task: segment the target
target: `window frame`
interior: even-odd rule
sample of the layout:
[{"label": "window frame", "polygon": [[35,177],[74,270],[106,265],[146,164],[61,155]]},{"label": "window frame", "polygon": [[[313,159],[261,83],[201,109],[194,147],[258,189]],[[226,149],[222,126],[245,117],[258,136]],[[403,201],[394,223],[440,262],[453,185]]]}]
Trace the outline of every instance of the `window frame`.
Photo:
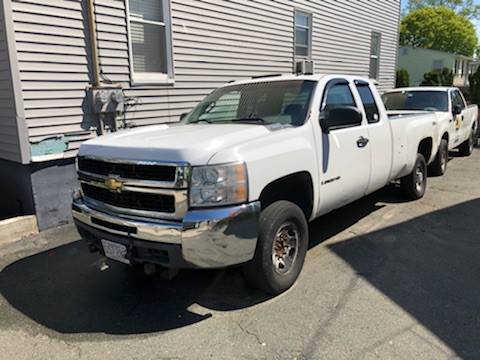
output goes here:
[{"label": "window frame", "polygon": [[[382,33],[377,31],[373,31],[371,32],[370,41],[369,63],[369,69],[368,71],[370,80],[371,79],[378,80],[380,72],[381,47],[382,41]],[[373,39],[377,36],[378,38],[377,48],[376,50],[377,54],[372,54],[373,46]],[[377,62],[375,70],[375,76],[372,76],[371,72],[372,64],[372,59],[373,59],[376,58]]]},{"label": "window frame", "polygon": [[[295,60],[311,60],[312,56],[312,43],[313,33],[312,35],[313,29],[313,13],[300,9],[294,9],[293,24],[293,31],[294,35],[293,44],[293,55]],[[307,56],[300,55],[296,55],[297,39],[296,33],[297,27],[308,30],[308,39],[307,52]],[[308,27],[302,26],[304,25],[297,26],[296,19],[298,14],[304,15],[304,16],[308,17],[309,23]],[[303,44],[299,46],[304,46]]]},{"label": "window frame", "polygon": [[[130,0],[125,0],[126,10],[127,29],[128,45],[129,62],[130,78],[130,82],[132,86],[149,85],[166,85],[174,83],[174,69],[173,54],[171,10],[170,0],[158,0],[162,1],[164,21],[163,23],[154,21],[137,19],[130,14]],[[165,43],[167,71],[166,73],[146,72],[135,72],[134,67],[134,58],[131,31],[131,21],[140,23],[151,24],[165,27]]]}]

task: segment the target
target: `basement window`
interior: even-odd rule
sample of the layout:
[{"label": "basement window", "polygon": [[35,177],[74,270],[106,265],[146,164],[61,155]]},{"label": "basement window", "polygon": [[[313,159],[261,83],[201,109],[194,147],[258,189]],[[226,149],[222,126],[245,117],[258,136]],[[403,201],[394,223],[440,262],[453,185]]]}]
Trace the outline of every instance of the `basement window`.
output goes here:
[{"label": "basement window", "polygon": [[173,82],[173,65],[172,50],[170,5],[168,0],[128,0],[129,41],[130,63],[131,77],[133,83],[142,84],[161,84]]},{"label": "basement window", "polygon": [[304,59],[308,59],[311,57],[312,23],[312,14],[301,11],[296,10],[295,13],[294,36],[294,52],[295,58]]},{"label": "basement window", "polygon": [[378,79],[379,72],[380,56],[381,38],[381,34],[377,32],[372,32],[371,37],[370,59],[369,70],[369,77],[373,79]]}]

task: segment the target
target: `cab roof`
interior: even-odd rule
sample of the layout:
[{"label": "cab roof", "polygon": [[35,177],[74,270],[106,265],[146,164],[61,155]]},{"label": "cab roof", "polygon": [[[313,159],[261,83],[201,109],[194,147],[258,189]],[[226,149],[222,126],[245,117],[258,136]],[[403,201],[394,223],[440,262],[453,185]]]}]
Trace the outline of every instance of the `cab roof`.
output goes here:
[{"label": "cab roof", "polygon": [[284,74],[271,74],[273,75],[257,76],[253,77],[249,79],[239,80],[230,82],[224,86],[233,85],[237,85],[250,84],[264,82],[283,81],[304,80],[315,81],[317,82],[325,78],[343,78],[350,81],[357,80],[362,80],[373,84],[372,80],[365,77],[359,76],[354,76],[342,74],[320,74],[306,75]]}]

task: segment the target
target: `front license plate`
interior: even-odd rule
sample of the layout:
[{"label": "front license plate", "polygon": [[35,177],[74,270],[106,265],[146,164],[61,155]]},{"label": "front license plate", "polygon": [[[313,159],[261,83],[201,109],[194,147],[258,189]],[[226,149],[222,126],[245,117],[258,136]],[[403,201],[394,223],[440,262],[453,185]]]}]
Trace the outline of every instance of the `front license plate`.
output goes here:
[{"label": "front license plate", "polygon": [[101,240],[102,244],[105,254],[105,256],[113,260],[115,260],[126,264],[130,264],[130,260],[126,258],[127,252],[127,247],[124,245],[113,242],[106,240]]}]

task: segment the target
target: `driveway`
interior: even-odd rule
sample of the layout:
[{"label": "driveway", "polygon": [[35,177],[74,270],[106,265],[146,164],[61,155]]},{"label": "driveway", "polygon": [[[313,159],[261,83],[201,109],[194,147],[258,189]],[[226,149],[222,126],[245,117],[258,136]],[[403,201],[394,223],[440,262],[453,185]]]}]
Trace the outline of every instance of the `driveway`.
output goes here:
[{"label": "driveway", "polygon": [[413,359],[480,358],[480,150],[468,158],[453,157],[446,176],[440,178],[430,178],[426,198],[416,202],[403,202],[397,188],[392,186],[311,223],[311,246],[302,275],[294,288],[280,296],[271,298],[246,286],[238,269],[215,271],[182,271],[172,282],[157,276],[137,277],[118,264],[112,263],[102,271],[103,258],[89,253],[71,226],[54,229],[16,245],[0,248],[0,358],[7,359],[299,359]]}]

